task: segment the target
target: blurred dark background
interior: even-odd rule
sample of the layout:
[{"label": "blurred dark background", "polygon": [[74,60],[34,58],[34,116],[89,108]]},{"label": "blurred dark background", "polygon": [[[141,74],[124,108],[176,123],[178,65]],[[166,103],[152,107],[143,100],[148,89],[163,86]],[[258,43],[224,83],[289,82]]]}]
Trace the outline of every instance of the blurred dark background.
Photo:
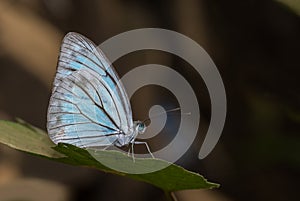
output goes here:
[{"label": "blurred dark background", "polygon": [[[221,139],[211,154],[200,162],[197,157],[210,117],[210,102],[207,90],[201,78],[193,76],[192,67],[180,59],[168,54],[157,51],[143,51],[130,54],[116,61],[114,65],[121,76],[136,66],[151,63],[160,63],[171,67],[179,72],[189,81],[197,95],[200,104],[201,114],[200,132],[192,148],[177,162],[186,168],[202,174],[210,180],[221,184],[221,188],[214,190],[200,190],[177,192],[178,200],[269,200],[278,201],[299,199],[300,161],[300,90],[299,85],[300,19],[300,2],[296,0],[231,0],[227,1],[213,0],[140,1],[130,0],[92,0],[88,1],[74,0],[0,0],[0,118],[10,120],[19,117],[38,127],[45,129],[47,108],[61,40],[68,31],[75,31],[83,34],[98,44],[117,34],[134,29],[152,27],[170,29],[186,35],[201,45],[209,54],[217,66],[223,79],[227,94],[228,108],[226,123]],[[102,200],[165,200],[163,191],[146,184],[84,168],[67,166],[25,154],[0,145],[0,200]],[[152,104],[162,101],[166,105],[177,106],[173,99],[158,98],[170,94],[161,89],[146,88],[138,91],[132,99],[134,116],[140,119],[147,117],[148,109]],[[164,130],[165,135],[172,135],[171,131],[177,126]],[[155,148],[156,141],[150,146]]]}]

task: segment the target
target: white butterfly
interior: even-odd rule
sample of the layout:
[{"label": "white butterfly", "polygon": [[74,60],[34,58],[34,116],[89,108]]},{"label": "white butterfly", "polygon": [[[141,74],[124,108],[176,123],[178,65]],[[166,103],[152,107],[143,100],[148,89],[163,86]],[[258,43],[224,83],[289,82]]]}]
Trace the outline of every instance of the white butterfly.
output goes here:
[{"label": "white butterfly", "polygon": [[153,158],[153,156],[146,142],[139,142],[135,141],[138,134],[144,133],[146,128],[145,124],[140,121],[133,122],[130,103],[124,88],[116,72],[101,50],[91,41],[85,37],[77,33],[71,32],[66,35],[63,40],[60,52],[56,76],[53,84],[53,88],[48,110],[47,120],[47,127],[49,136],[54,143],[68,143],[80,147],[96,147],[103,146],[107,147],[113,145],[120,147],[131,144],[132,154],[134,144],[144,144]]}]

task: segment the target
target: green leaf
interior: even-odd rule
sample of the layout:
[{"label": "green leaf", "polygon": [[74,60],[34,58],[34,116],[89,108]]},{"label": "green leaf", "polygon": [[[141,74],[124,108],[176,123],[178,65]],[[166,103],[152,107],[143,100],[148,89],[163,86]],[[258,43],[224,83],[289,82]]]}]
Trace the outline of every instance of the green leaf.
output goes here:
[{"label": "green leaf", "polygon": [[[83,149],[67,144],[60,144],[56,146],[49,138],[45,132],[37,128],[19,120],[20,123],[5,121],[0,120],[0,142],[13,148],[36,155],[48,158],[57,161],[73,165],[90,167],[98,169],[102,171],[123,176],[148,183],[160,188],[167,192],[189,189],[214,188],[220,186],[217,184],[209,182],[202,176],[196,173],[188,171],[178,166],[159,159],[142,159],[138,158],[133,161],[132,158],[118,151],[102,150],[89,150]],[[127,170],[137,169],[143,169],[151,167],[161,167],[162,165],[167,167],[163,169],[155,172],[140,174],[123,173]],[[108,162],[124,169],[125,171],[120,172],[107,167],[94,158],[99,158]]]},{"label": "green leaf", "polygon": [[43,156],[51,158],[56,158],[63,157],[62,154],[52,149],[52,147],[56,145],[51,141],[46,133],[24,122],[24,124],[20,124],[8,121],[0,120],[0,142],[9,146],[16,149],[37,155]]}]

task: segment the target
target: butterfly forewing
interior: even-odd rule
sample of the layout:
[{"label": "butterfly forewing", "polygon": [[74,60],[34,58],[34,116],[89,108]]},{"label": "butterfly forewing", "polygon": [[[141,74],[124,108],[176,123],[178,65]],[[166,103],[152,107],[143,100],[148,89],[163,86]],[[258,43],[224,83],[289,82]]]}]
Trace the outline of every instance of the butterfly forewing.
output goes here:
[{"label": "butterfly forewing", "polygon": [[95,44],[80,34],[74,33],[69,33],[64,38],[58,63],[57,73],[54,81],[52,94],[50,101],[48,112],[48,120],[47,127],[50,138],[56,143],[61,142],[73,144],[80,147],[102,146],[106,146],[111,144],[118,139],[116,134],[122,133],[127,134],[133,125],[130,104],[123,86],[113,68],[104,55],[100,50],[96,48]]}]

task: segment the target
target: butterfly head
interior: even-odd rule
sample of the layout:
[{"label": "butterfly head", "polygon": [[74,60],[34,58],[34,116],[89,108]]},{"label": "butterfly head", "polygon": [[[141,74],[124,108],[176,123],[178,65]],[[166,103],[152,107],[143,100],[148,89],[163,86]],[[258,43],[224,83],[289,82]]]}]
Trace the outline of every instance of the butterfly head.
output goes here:
[{"label": "butterfly head", "polygon": [[135,124],[135,129],[138,135],[139,134],[143,134],[145,132],[146,128],[146,127],[145,123],[140,121],[136,121]]}]

